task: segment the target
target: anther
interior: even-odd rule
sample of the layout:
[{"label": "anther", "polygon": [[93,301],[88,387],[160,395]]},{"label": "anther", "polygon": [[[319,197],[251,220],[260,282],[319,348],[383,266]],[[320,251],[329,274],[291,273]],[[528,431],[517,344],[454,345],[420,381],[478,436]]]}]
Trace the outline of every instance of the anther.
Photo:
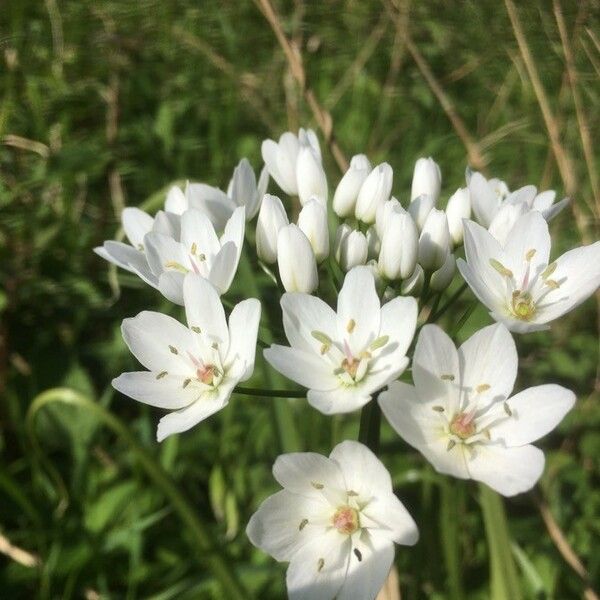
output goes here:
[{"label": "anther", "polygon": [[557,264],[558,263],[554,262],[550,264],[546,267],[546,269],[542,272],[541,276],[544,280],[551,276],[555,271],[557,267]]},{"label": "anther", "polygon": [[299,531],[302,531],[304,527],[308,524],[308,519],[304,518],[300,523],[299,527]]},{"label": "anther", "polygon": [[440,378],[445,381],[453,381],[455,380],[455,376],[451,374],[442,374]]},{"label": "anther", "polygon": [[350,319],[347,324],[346,329],[348,333],[352,333],[354,330],[356,325],[356,321],[354,319]]},{"label": "anther", "polygon": [[372,342],[369,347],[371,350],[375,350],[380,348],[386,345],[389,340],[389,336],[388,335],[384,335],[379,337]]},{"label": "anther", "polygon": [[169,268],[174,269],[185,274],[189,272],[189,270],[184,266],[182,264],[175,261],[167,261],[164,266],[168,269]]},{"label": "anther", "polygon": [[188,386],[191,381],[191,379],[190,378],[186,378],[183,383],[183,387],[184,389]]},{"label": "anther", "polygon": [[482,393],[490,389],[491,386],[489,384],[485,383],[477,386],[476,389],[477,393]]},{"label": "anther", "polygon": [[513,415],[512,411],[509,406],[507,402],[504,402],[503,405],[504,410],[506,414],[510,417]]},{"label": "anther", "polygon": [[325,560],[322,558],[319,558],[317,565],[317,569],[319,573],[323,568],[325,563]]},{"label": "anther", "polygon": [[178,354],[178,352],[177,348],[171,345],[169,345],[169,349],[171,352],[172,353],[176,355]]},{"label": "anther", "polygon": [[347,493],[347,494],[349,497],[353,497],[358,496],[358,493],[356,491],[352,490],[348,490]]},{"label": "anther", "polygon": [[550,279],[546,279],[544,282],[546,286],[550,287],[552,289],[557,289],[561,286],[560,285],[556,280]]},{"label": "anther", "polygon": [[320,350],[321,355],[326,354],[329,350],[331,346],[332,342],[331,338],[324,333],[316,330],[311,332],[311,336],[322,344]]},{"label": "anther", "polygon": [[169,373],[166,371],[162,371],[156,375],[156,378],[157,380],[162,378],[164,377]]},{"label": "anther", "polygon": [[144,245],[140,243],[140,244],[137,245],[137,249],[142,252],[144,251]]},{"label": "anther", "polygon": [[320,490],[324,488],[324,485],[320,483],[316,482],[311,482],[311,484],[315,489]]},{"label": "anther", "polygon": [[194,255],[196,254],[197,250],[197,244],[194,242],[191,247],[191,254]]},{"label": "anther", "polygon": [[507,268],[503,265],[497,260],[493,258],[489,260],[490,265],[500,274],[505,277],[513,277],[513,274],[511,270]]},{"label": "anther", "polygon": [[196,326],[192,326],[191,329],[194,332],[200,335],[201,331],[200,327]]},{"label": "anther", "polygon": [[358,548],[354,548],[354,553],[360,563],[362,560],[362,554]]},{"label": "anther", "polygon": [[445,411],[444,407],[439,405],[435,405],[437,406],[433,406],[432,409],[437,412],[441,413]]},{"label": "anther", "polygon": [[453,449],[456,444],[457,443],[453,440],[449,440],[446,450],[449,451]]},{"label": "anther", "polygon": [[530,249],[526,254],[525,256],[527,261],[529,261],[533,258],[536,253],[536,250],[534,249]]}]

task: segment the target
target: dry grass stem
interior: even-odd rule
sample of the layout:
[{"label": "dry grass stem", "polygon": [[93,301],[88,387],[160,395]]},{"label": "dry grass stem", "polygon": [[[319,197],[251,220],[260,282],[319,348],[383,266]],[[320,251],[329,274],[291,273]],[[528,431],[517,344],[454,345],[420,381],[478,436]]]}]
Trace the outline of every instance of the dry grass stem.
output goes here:
[{"label": "dry grass stem", "polygon": [[0,552],[12,560],[26,567],[32,568],[40,565],[40,559],[35,555],[27,551],[12,544],[4,535],[0,534]]}]

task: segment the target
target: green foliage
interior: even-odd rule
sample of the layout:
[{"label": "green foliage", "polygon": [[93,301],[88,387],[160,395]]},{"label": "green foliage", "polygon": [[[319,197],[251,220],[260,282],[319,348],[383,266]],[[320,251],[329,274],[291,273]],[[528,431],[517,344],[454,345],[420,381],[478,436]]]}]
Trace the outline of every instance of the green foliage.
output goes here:
[{"label": "green foliage", "polygon": [[[314,120],[293,83],[275,38],[253,2],[172,0],[104,1],[7,0],[0,11],[0,365],[0,530],[13,544],[40,557],[40,566],[32,567],[4,558],[0,568],[0,596],[8,598],[213,598],[281,598],[284,594],[284,567],[251,547],[244,534],[245,523],[261,501],[277,488],[269,470],[277,453],[308,448],[326,453],[341,439],[358,437],[358,414],[325,418],[301,401],[235,395],[226,409],[192,431],[158,445],[153,441],[159,412],[112,393],[111,378],[136,366],[120,338],[120,320],[148,308],[182,315],[136,278],[109,268],[91,249],[116,234],[122,204],[158,208],[170,183],[188,178],[225,186],[235,164],[244,155],[259,167],[261,139]],[[406,202],[415,158],[432,154],[442,167],[446,197],[464,182],[465,149],[399,36],[385,2],[342,0],[316,3],[280,2],[286,32],[300,43],[311,86],[332,114],[338,143],[348,155],[363,151],[394,166],[394,194]],[[505,502],[512,543],[504,538],[498,555],[491,556],[485,539],[501,510],[489,497],[484,523],[477,486],[440,477],[383,423],[381,453],[399,495],[421,528],[421,541],[414,549],[398,548],[396,561],[404,598],[489,598],[491,562],[496,598],[517,586],[523,598],[579,598],[584,585],[557,552],[529,495]],[[502,3],[473,1],[411,3],[408,26],[413,39],[490,162],[489,171],[504,177],[512,188],[532,182],[564,191],[553,160],[544,126]],[[542,444],[548,459],[541,487],[557,522],[595,581],[600,580],[600,492],[597,479],[600,451],[598,394],[590,396],[598,367],[598,342],[594,299],[547,331],[517,339],[522,364],[517,389],[553,380],[577,391],[578,407]],[[562,140],[575,158],[581,206],[591,196],[572,99],[564,87],[564,60],[554,17],[548,2],[519,3],[519,10],[545,88],[562,123]],[[581,92],[592,132],[598,132],[600,55],[587,31],[598,31],[599,6],[562,1],[568,28],[573,34]],[[244,259],[230,299],[252,294],[276,310],[276,296],[269,278]],[[580,242],[572,215],[566,211],[552,226],[558,251]],[[259,360],[251,385],[281,388],[288,384]],[[462,340],[490,319],[479,306],[458,334]],[[517,567],[508,584],[493,574],[512,555]],[[473,299],[466,293],[445,322],[454,324]],[[377,28],[383,28],[371,54],[361,54]],[[273,326],[265,322],[260,334],[269,340]],[[328,172],[336,173],[333,158],[327,154]],[[57,386],[68,390],[38,395]]]}]

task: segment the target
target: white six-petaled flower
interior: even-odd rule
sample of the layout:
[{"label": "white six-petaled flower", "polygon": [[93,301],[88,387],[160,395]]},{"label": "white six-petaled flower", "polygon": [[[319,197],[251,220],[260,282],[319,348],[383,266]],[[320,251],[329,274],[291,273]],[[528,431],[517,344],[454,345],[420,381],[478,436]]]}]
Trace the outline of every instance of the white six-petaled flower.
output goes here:
[{"label": "white six-petaled flower", "polygon": [[530,388],[510,397],[517,374],[518,358],[514,342],[508,330],[501,324],[495,324],[478,331],[457,350],[450,338],[436,325],[424,325],[417,342],[412,363],[413,386],[395,381],[379,398],[379,403],[388,421],[404,440],[423,454],[439,472],[460,478],[481,481],[505,496],[510,496],[529,490],[541,476],[544,466],[544,452],[530,444],[555,428],[574,404],[575,394],[561,386],[550,384]]},{"label": "white six-petaled flower", "polygon": [[345,413],[358,409],[370,400],[372,394],[398,377],[409,363],[406,353],[415,332],[417,313],[417,304],[414,298],[398,297],[381,306],[376,290],[372,270],[368,267],[356,267],[347,274],[338,298],[337,313],[321,299],[302,293],[285,293],[281,299],[284,329],[291,347],[274,345],[264,351],[265,358],[273,367],[292,380],[308,388],[307,398],[310,404],[325,414]]},{"label": "white six-petaled flower", "polygon": [[260,317],[260,302],[255,299],[247,299],[236,305],[230,315],[228,324],[218,293],[208,281],[197,275],[187,275],[182,283],[188,327],[183,325],[171,317],[160,313],[145,311],[132,318],[124,320],[122,326],[123,337],[130,350],[148,371],[124,373],[112,381],[115,389],[143,403],[173,411],[160,420],[157,432],[158,442],[174,433],[186,431],[226,405],[236,384],[249,378],[253,373],[258,326]]},{"label": "white six-petaled flower", "polygon": [[357,442],[345,441],[335,447],[328,458],[317,453],[298,453],[282,455],[276,461],[273,468],[274,477],[284,489],[266,499],[252,517],[246,530],[251,542],[280,561],[290,561],[287,573],[287,587],[290,600],[373,600],[383,585],[394,560],[394,543],[413,546],[419,537],[417,527],[407,510],[394,494],[389,473],[377,457],[365,446]]},{"label": "white six-petaled flower", "polygon": [[600,242],[571,250],[552,262],[549,257],[551,242],[547,223],[539,212],[531,211],[518,219],[508,235],[506,243],[502,245],[484,228],[473,222],[465,222],[465,246],[466,262],[459,258],[457,265],[462,275],[480,301],[490,309],[490,314],[495,320],[503,323],[512,331],[521,333],[549,328],[548,323],[569,311],[589,297],[600,286]]}]

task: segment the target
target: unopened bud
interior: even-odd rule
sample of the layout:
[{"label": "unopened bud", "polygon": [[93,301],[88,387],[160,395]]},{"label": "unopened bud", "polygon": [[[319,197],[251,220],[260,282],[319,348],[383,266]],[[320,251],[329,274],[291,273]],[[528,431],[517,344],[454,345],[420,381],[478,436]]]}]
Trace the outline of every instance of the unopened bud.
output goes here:
[{"label": "unopened bud", "polygon": [[425,271],[435,271],[441,268],[445,262],[450,250],[450,236],[447,218],[445,212],[434,208],[431,211],[423,227],[419,240],[418,261]]},{"label": "unopened bud", "polygon": [[283,226],[278,234],[277,249],[277,259],[280,277],[286,292],[296,292],[311,293],[318,287],[318,275],[315,257],[309,241],[305,234],[294,224]]},{"label": "unopened bud", "polygon": [[451,196],[447,203],[446,212],[450,234],[454,245],[457,246],[462,243],[464,234],[463,227],[463,219],[469,219],[471,212],[471,208],[469,192],[468,188],[460,188]]},{"label": "unopened bud", "polygon": [[402,295],[418,296],[421,292],[423,287],[424,281],[424,271],[422,267],[418,264],[417,264],[413,273],[407,280],[403,281],[401,287],[401,291]]},{"label": "unopened bud", "polygon": [[339,241],[339,246],[336,253],[338,257],[338,261],[341,267],[344,271],[348,271],[356,266],[363,265],[367,262],[368,256],[368,243],[366,237],[362,232],[355,230],[351,230],[347,233],[342,232]]},{"label": "unopened bud", "polygon": [[333,209],[337,215],[343,218],[352,215],[354,212],[357,199],[362,185],[371,171],[371,165],[365,155],[357,155],[352,158],[348,169],[340,181],[336,189],[333,200]]},{"label": "unopened bud", "polygon": [[411,190],[411,201],[422,195],[427,195],[433,198],[434,206],[439,197],[441,186],[441,172],[439,167],[435,161],[431,158],[419,158],[416,162],[414,169]]},{"label": "unopened bud", "polygon": [[452,281],[456,270],[456,260],[453,254],[449,253],[443,266],[432,274],[430,286],[433,291],[440,292],[448,288]]},{"label": "unopened bud", "polygon": [[311,198],[317,198],[323,205],[327,205],[328,189],[326,176],[319,157],[311,146],[302,146],[299,151],[296,168],[297,182],[299,200],[302,205],[306,204]]},{"label": "unopened bud", "polygon": [[384,232],[379,257],[379,270],[389,280],[406,279],[411,276],[417,263],[418,249],[418,233],[417,228],[410,214],[393,212],[388,217],[388,222]]},{"label": "unopened bud", "polygon": [[412,200],[408,207],[408,211],[413,218],[419,230],[423,229],[426,220],[435,204],[433,197],[426,195],[422,195]]},{"label": "unopened bud", "polygon": [[329,234],[327,220],[327,214],[325,206],[317,199],[313,198],[306,203],[300,212],[298,219],[298,226],[306,236],[310,243],[318,263],[322,262],[329,254]]},{"label": "unopened bud", "polygon": [[264,262],[271,265],[277,261],[277,240],[280,229],[288,224],[288,217],[281,201],[276,195],[265,194],[260,209],[256,229],[256,244],[258,257]]},{"label": "unopened bud", "polygon": [[389,198],[392,186],[393,178],[393,171],[390,165],[386,163],[382,163],[373,169],[362,185],[356,202],[355,213],[356,218],[368,224],[372,224],[375,220],[377,208]]}]

